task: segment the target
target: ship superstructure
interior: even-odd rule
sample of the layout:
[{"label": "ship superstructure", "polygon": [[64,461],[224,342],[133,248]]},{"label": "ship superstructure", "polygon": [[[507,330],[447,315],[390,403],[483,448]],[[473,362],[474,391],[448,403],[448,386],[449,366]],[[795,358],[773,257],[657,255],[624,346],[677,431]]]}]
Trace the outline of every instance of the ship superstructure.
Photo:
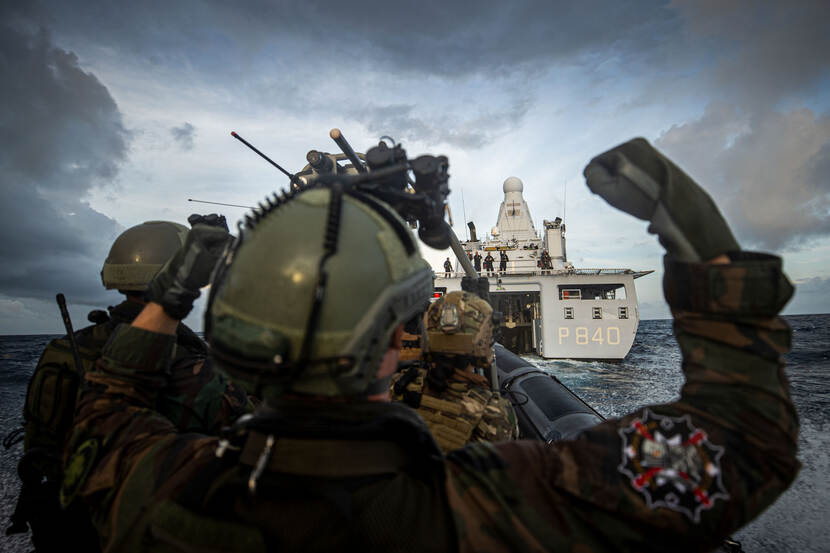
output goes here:
[{"label": "ship superstructure", "polygon": [[[523,182],[515,177],[509,177],[503,183],[504,199],[500,206],[497,222],[486,239],[478,240],[474,225],[470,224],[470,240],[460,242],[471,259],[478,253],[481,257],[480,275],[489,277],[491,299],[495,310],[503,314],[501,344],[516,353],[535,353],[546,358],[596,359],[616,360],[624,359],[631,347],[640,321],[634,280],[652,272],[618,268],[575,268],[567,260],[565,226],[559,216],[552,221],[544,220],[541,232],[535,228],[528,206],[523,196]],[[438,293],[459,290],[462,273],[457,260],[449,273],[442,271],[436,273],[435,287]],[[487,268],[488,255],[492,257],[492,270]],[[502,253],[508,257],[506,263],[502,263]]]}]

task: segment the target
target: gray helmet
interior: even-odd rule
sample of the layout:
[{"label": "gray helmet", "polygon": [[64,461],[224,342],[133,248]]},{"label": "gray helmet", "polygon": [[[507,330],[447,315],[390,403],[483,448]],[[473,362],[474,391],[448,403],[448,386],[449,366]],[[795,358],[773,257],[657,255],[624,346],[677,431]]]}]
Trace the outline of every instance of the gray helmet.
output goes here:
[{"label": "gray helmet", "polygon": [[117,237],[112,246],[101,271],[101,279],[105,288],[127,291],[145,291],[149,283],[159,270],[179,249],[184,243],[188,230],[184,225],[166,221],[151,221],[129,228]]},{"label": "gray helmet", "polygon": [[389,387],[375,377],[395,327],[425,308],[432,291],[432,275],[429,265],[421,258],[416,241],[403,221],[388,205],[373,199],[320,188],[302,192],[281,205],[263,210],[249,224],[217,268],[205,321],[206,336],[212,347],[219,369],[263,399],[274,398],[288,392],[328,396],[363,396]]}]

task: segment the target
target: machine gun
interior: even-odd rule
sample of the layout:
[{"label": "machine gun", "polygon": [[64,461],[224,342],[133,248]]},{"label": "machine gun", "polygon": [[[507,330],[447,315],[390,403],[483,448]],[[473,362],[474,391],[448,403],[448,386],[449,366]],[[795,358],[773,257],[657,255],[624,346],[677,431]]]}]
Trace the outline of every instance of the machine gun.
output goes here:
[{"label": "machine gun", "polygon": [[[346,190],[379,199],[389,205],[410,225],[418,228],[418,236],[427,245],[436,249],[451,248],[467,274],[462,280],[462,289],[475,294],[489,302],[489,280],[479,277],[452,229],[443,219],[447,208],[449,164],[446,156],[423,155],[409,160],[402,146],[389,137],[382,137],[377,146],[370,149],[362,156],[354,151],[340,130],[335,128],[330,131],[330,136],[343,153],[334,155],[310,149],[306,157],[308,164],[296,174],[291,174],[269,158],[235,132],[230,134],[289,177],[293,191],[322,186],[339,186]],[[493,391],[499,391],[498,370],[494,359],[488,379]],[[341,166],[338,162],[349,160],[351,165]]]},{"label": "machine gun", "polygon": [[[353,150],[339,129],[331,129],[330,136],[342,151],[345,158],[311,150],[306,156],[309,163],[304,169],[296,174],[289,173],[233,131],[232,135],[289,177],[293,189],[306,189],[338,183],[344,189],[374,197],[390,205],[409,224],[418,227],[418,236],[428,246],[438,249],[445,249],[450,246],[450,228],[444,220],[445,205],[450,191],[448,184],[448,160],[446,156],[423,155],[409,160],[402,146],[385,137],[361,159]],[[351,160],[351,166],[342,167],[337,162],[345,159]],[[392,142],[391,147],[384,139]]]}]

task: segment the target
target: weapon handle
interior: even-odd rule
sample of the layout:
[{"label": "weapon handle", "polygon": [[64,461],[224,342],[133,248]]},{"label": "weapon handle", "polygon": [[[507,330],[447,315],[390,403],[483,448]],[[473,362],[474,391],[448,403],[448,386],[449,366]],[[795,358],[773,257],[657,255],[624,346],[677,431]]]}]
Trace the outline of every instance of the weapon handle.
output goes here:
[{"label": "weapon handle", "polygon": [[341,150],[352,163],[356,170],[360,173],[366,173],[367,170],[341,132],[339,128],[333,128],[330,132],[330,136],[336,143]]},{"label": "weapon handle", "polygon": [[84,368],[82,364],[69,313],[67,309],[65,297],[62,293],[57,293],[56,298],[67,335],[70,343],[77,374],[82,377],[84,373]]}]

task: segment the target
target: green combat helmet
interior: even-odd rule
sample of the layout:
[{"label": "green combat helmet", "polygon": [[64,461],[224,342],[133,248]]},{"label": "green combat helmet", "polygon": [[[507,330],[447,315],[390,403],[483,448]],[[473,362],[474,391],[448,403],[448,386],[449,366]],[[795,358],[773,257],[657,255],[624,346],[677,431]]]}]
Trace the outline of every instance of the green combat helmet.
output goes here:
[{"label": "green combat helmet", "polygon": [[427,263],[422,259],[411,231],[386,203],[335,187],[297,191],[258,210],[216,268],[204,326],[220,370],[263,399],[274,399],[287,392],[325,396],[364,396],[385,391],[389,381],[375,378],[382,358],[387,350],[395,327],[423,310],[432,291],[432,273]]},{"label": "green combat helmet", "polygon": [[485,300],[471,293],[462,291],[453,291],[434,302],[429,308],[426,317],[426,337],[425,352],[429,355],[455,355],[473,357],[480,368],[488,368],[491,364],[494,354],[493,322],[492,317],[493,309]]},{"label": "green combat helmet", "polygon": [[129,228],[115,239],[101,271],[101,279],[105,288],[126,291],[145,291],[149,283],[162,267],[183,245],[188,231],[187,227],[176,223],[164,221],[151,221]]}]

